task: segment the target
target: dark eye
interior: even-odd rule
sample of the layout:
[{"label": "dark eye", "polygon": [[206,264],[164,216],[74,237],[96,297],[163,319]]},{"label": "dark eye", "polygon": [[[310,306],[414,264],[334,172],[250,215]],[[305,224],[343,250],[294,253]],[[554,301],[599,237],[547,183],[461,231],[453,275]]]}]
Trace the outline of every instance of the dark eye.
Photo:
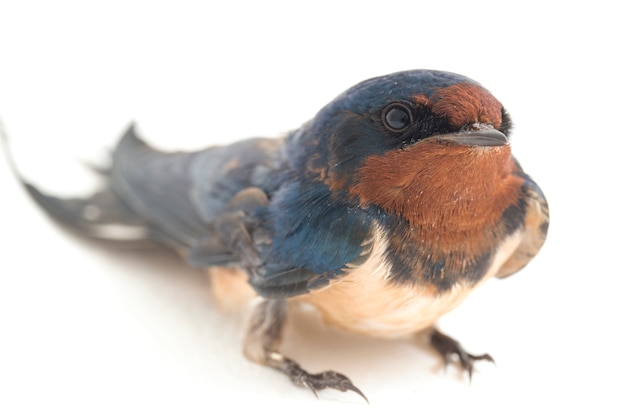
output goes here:
[{"label": "dark eye", "polygon": [[400,132],[404,130],[410,126],[411,122],[411,113],[409,108],[405,105],[401,103],[392,103],[386,107],[383,111],[382,115],[382,119],[385,127],[394,132]]}]

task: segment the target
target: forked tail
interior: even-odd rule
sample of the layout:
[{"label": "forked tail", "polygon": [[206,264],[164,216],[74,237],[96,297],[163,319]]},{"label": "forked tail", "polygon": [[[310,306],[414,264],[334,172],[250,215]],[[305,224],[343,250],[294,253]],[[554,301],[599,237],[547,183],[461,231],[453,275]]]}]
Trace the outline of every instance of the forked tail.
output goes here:
[{"label": "forked tail", "polygon": [[77,234],[93,239],[109,242],[116,245],[129,246],[145,246],[154,244],[151,238],[149,229],[144,221],[135,214],[122,202],[111,188],[108,182],[108,171],[97,170],[105,179],[103,188],[87,198],[59,198],[46,194],[26,180],[21,174],[13,157],[10,149],[8,137],[0,120],[0,139],[3,144],[8,164],[15,176],[35,202],[52,218],[59,224]]}]

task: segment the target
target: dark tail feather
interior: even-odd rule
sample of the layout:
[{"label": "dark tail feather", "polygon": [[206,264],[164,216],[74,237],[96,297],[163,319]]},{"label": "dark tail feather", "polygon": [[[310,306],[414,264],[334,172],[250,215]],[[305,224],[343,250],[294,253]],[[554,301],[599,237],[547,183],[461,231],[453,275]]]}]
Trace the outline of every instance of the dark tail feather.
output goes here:
[{"label": "dark tail feather", "polygon": [[49,216],[65,227],[73,231],[90,238],[134,246],[144,246],[152,243],[147,225],[122,204],[110,190],[101,191],[86,199],[75,198],[63,199],[47,195],[28,183],[23,182],[24,187],[30,195]]},{"label": "dark tail feather", "polygon": [[[7,137],[0,123],[0,133],[8,162],[14,174],[27,192],[50,217],[67,229],[82,236],[124,247],[141,247],[154,246],[148,226],[142,219],[137,216],[122,202],[108,186],[87,198],[75,198],[63,199],[45,194],[22,177],[11,155]],[[106,169],[98,172],[106,176]]]}]

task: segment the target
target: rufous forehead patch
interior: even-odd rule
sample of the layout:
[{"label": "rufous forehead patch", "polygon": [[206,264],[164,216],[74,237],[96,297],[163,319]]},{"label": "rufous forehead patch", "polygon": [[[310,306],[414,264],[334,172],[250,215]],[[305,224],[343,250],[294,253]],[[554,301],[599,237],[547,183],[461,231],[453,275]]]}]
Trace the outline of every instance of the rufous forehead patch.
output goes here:
[{"label": "rufous forehead patch", "polygon": [[437,90],[428,100],[433,112],[438,115],[447,118],[450,124],[456,128],[460,128],[465,125],[476,123],[483,123],[491,125],[497,129],[500,128],[502,121],[502,105],[489,91],[478,85],[466,83],[460,83]]},{"label": "rufous forehead patch", "polygon": [[420,105],[426,106],[430,105],[430,101],[428,97],[424,94],[420,94],[412,97],[412,100],[415,104]]}]

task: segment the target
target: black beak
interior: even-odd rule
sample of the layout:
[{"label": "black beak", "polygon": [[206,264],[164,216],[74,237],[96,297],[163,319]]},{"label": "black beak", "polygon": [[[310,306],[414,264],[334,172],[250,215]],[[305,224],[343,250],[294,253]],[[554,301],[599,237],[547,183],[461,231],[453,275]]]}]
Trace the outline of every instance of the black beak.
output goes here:
[{"label": "black beak", "polygon": [[502,146],[508,144],[508,140],[506,135],[489,125],[480,125],[474,130],[467,130],[456,133],[443,135],[434,137],[439,140],[445,140],[458,143],[463,145],[474,146]]}]

